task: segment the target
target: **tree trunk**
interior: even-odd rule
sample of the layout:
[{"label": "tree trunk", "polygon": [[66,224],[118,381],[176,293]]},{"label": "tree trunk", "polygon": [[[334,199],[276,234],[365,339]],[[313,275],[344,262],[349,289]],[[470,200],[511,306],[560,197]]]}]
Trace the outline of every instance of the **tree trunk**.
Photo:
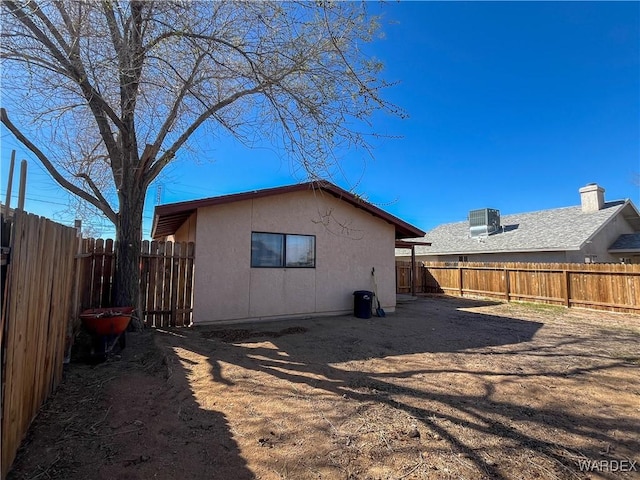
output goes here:
[{"label": "tree trunk", "polygon": [[144,203],[140,189],[134,186],[125,191],[121,190],[119,195],[120,203],[120,211],[118,215],[118,220],[116,237],[115,268],[113,291],[113,306],[135,306],[140,321],[133,321],[135,329],[142,328],[142,315],[140,299],[140,258],[142,238],[142,215]]}]

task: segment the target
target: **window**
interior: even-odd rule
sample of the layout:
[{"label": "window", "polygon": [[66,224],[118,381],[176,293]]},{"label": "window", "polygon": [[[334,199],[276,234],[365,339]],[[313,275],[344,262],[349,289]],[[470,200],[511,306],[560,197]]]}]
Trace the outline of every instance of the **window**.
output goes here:
[{"label": "window", "polygon": [[302,267],[311,268],[315,267],[315,236],[299,235],[286,235],[285,251],[286,267]]},{"label": "window", "polygon": [[283,266],[284,252],[284,235],[267,233],[252,233],[251,258],[251,267],[279,267]]},{"label": "window", "polygon": [[464,255],[465,256],[459,256],[459,260],[457,261],[462,262],[468,262],[468,256]]},{"label": "window", "polygon": [[585,258],[585,263],[596,263],[597,255],[586,255]]},{"label": "window", "polygon": [[252,232],[251,255],[251,267],[292,268],[315,268],[315,236],[272,233]]}]

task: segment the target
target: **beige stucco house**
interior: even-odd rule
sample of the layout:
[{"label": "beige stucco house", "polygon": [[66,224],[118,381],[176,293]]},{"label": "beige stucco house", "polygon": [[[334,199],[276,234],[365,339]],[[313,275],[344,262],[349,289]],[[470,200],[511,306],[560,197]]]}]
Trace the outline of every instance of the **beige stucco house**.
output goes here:
[{"label": "beige stucco house", "polygon": [[193,312],[194,324],[226,323],[296,317],[345,314],[353,311],[353,292],[359,290],[374,290],[372,271],[374,267],[379,299],[386,312],[394,311],[396,302],[394,248],[398,239],[425,235],[421,230],[328,182],[309,182],[295,185],[158,206],[155,210],[152,231],[152,238],[196,242]]},{"label": "beige stucco house", "polygon": [[[476,262],[592,263],[640,263],[640,213],[630,200],[605,201],[605,189],[596,184],[590,184],[579,189],[580,205],[518,214],[500,216],[497,210],[486,209],[487,219],[491,218],[487,225],[473,224],[473,214],[482,210],[472,211],[467,221],[439,225],[419,240],[428,241],[431,245],[414,247],[416,261]],[[409,253],[405,250],[396,250],[397,261],[409,261]]]}]

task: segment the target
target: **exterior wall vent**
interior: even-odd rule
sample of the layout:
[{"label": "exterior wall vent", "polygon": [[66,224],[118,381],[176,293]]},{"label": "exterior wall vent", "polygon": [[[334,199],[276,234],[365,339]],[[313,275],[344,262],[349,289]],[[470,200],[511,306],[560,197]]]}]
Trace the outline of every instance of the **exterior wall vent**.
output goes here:
[{"label": "exterior wall vent", "polygon": [[472,238],[487,236],[496,233],[500,230],[500,214],[499,210],[486,208],[484,209],[473,210],[469,212],[469,220],[470,234]]}]

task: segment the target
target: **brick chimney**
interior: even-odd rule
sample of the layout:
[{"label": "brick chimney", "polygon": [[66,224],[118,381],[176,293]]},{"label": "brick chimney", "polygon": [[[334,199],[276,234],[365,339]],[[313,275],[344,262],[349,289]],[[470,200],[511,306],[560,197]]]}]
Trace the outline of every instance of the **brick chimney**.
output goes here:
[{"label": "brick chimney", "polygon": [[604,189],[595,183],[591,183],[586,186],[579,189],[581,201],[582,212],[587,213],[596,212],[602,209],[604,205]]}]

